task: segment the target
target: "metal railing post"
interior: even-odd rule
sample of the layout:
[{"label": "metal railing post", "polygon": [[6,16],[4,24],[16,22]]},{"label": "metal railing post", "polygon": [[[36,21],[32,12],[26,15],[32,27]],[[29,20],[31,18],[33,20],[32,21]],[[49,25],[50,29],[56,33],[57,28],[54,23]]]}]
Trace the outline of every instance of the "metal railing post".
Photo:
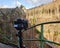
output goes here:
[{"label": "metal railing post", "polygon": [[41,40],[45,40],[44,39],[43,31],[44,33],[43,28],[43,24],[41,24],[41,32],[40,37],[41,41],[40,44],[40,48],[44,48],[44,42]]}]

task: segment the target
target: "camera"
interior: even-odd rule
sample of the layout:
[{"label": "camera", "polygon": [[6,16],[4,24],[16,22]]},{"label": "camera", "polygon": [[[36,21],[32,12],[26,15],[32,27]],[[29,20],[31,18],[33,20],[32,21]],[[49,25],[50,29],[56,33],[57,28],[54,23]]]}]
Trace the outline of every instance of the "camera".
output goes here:
[{"label": "camera", "polygon": [[22,29],[26,30],[28,27],[28,20],[20,19],[18,19],[14,21],[14,28],[16,28],[18,30],[22,30]]}]

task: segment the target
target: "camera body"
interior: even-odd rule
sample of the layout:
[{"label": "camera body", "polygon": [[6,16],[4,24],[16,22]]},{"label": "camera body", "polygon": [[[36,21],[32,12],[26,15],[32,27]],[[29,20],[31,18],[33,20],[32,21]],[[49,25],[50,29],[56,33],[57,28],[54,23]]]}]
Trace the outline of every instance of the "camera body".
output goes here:
[{"label": "camera body", "polygon": [[23,19],[16,19],[18,20],[14,21],[14,28],[16,28],[18,30],[22,30],[22,29],[26,30],[28,27],[28,21]]}]

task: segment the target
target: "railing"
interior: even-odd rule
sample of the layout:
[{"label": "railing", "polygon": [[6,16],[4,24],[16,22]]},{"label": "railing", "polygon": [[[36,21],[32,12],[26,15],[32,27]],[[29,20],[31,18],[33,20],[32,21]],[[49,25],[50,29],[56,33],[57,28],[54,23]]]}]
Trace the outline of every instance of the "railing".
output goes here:
[{"label": "railing", "polygon": [[[60,21],[54,21],[50,22],[47,22],[35,25],[27,29],[28,30],[35,27],[40,25],[41,27],[40,38],[39,40],[29,39],[23,39],[23,41],[41,41],[40,43],[40,45],[41,43],[40,48],[44,48],[44,42],[47,42],[55,44],[60,46],[60,43],[55,42],[47,40],[45,40],[43,35],[44,31],[44,26],[45,24],[49,24],[60,23]],[[26,31],[26,30],[25,29],[25,31]]]}]

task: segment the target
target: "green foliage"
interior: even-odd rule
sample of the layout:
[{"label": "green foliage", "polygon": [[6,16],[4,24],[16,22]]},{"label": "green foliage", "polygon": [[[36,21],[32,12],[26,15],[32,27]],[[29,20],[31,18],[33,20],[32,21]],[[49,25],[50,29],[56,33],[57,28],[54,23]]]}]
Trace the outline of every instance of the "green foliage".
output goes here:
[{"label": "green foliage", "polygon": [[4,34],[4,31],[3,33],[1,27],[0,29],[0,34]]},{"label": "green foliage", "polygon": [[1,29],[0,27],[0,31],[1,33]]},{"label": "green foliage", "polygon": [[50,35],[50,30],[48,28],[48,32]]},{"label": "green foliage", "polygon": [[36,29],[35,30],[37,34],[40,34],[40,31]]},{"label": "green foliage", "polygon": [[58,32],[56,30],[54,33],[54,36],[57,36],[58,34]]}]

